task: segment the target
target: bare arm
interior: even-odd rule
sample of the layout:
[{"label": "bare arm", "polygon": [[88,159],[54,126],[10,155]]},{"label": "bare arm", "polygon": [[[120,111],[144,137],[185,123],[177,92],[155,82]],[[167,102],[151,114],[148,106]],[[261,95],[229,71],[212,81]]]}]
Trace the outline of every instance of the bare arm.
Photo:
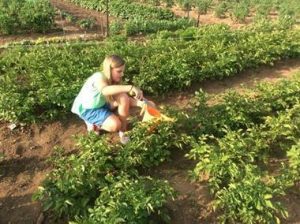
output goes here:
[{"label": "bare arm", "polygon": [[107,85],[102,87],[102,94],[106,96],[111,95],[115,95],[121,93],[127,93],[132,90],[132,85]]},{"label": "bare arm", "polygon": [[98,88],[100,92],[101,91],[104,96],[120,94],[121,93],[128,93],[132,91],[137,99],[141,100],[142,98],[143,100],[143,92],[138,88],[132,85],[107,85],[107,84],[104,80],[100,80]]}]

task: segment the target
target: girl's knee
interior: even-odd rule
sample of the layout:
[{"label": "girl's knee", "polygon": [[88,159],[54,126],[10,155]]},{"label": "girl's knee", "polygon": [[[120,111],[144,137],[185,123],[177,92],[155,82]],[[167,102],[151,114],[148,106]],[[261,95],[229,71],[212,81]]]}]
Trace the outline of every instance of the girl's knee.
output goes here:
[{"label": "girl's knee", "polygon": [[109,132],[116,132],[120,130],[122,126],[120,119],[116,116],[115,115],[111,115],[110,117],[106,119],[104,123],[103,123],[101,128],[104,130],[108,131]]},{"label": "girl's knee", "polygon": [[130,101],[129,96],[125,93],[120,93],[118,97],[118,100],[119,104],[129,104]]},{"label": "girl's knee", "polygon": [[116,132],[120,130],[122,125],[120,120],[118,119],[120,118],[115,117],[111,123],[111,126],[112,132]]}]

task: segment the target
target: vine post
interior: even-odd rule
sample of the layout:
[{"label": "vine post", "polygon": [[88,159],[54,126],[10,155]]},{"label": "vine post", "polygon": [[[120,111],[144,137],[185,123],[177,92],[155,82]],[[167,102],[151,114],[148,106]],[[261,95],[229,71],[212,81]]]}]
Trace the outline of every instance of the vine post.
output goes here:
[{"label": "vine post", "polygon": [[106,0],[106,37],[109,37],[109,0]]}]

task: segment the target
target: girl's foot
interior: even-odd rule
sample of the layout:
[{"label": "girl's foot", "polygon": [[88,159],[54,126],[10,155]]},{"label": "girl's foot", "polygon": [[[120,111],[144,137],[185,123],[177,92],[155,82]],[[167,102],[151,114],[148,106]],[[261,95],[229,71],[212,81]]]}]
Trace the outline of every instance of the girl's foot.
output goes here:
[{"label": "girl's foot", "polygon": [[120,142],[123,144],[127,144],[130,140],[131,139],[127,136],[126,135],[124,132],[120,131],[119,132]]},{"label": "girl's foot", "polygon": [[100,129],[97,125],[89,123],[85,121],[87,127],[87,131],[89,132],[93,132],[97,135],[101,134],[100,133]]}]

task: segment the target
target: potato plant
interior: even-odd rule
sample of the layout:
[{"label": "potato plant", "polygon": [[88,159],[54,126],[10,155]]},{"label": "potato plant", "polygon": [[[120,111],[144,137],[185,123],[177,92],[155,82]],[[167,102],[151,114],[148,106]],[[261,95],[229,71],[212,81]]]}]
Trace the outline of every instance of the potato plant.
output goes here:
[{"label": "potato plant", "polygon": [[86,218],[78,219],[76,223],[107,223],[111,224],[120,223],[149,223],[149,214],[159,214],[166,221],[169,219],[162,208],[169,198],[174,197],[174,192],[167,182],[156,180],[150,177],[138,177],[134,178],[126,176],[116,178],[111,185],[100,189],[101,193],[99,197],[96,199],[95,206],[89,210],[90,215]]},{"label": "potato plant", "polygon": [[144,34],[155,33],[162,30],[167,30],[174,31],[180,29],[185,29],[185,28],[193,26],[193,22],[189,20],[185,19],[167,20],[143,20],[140,18],[133,18],[135,19],[130,19],[124,23],[124,30],[126,35],[129,36],[137,34]]},{"label": "potato plant", "polygon": [[280,218],[287,218],[288,214],[280,202],[274,202],[273,199],[275,197],[281,196],[285,194],[283,191],[277,190],[262,181],[261,177],[252,172],[247,172],[244,178],[241,182],[230,183],[228,188],[224,188],[217,192],[216,197],[215,204],[215,208],[221,209],[223,213],[219,218],[220,223],[236,222],[245,223],[280,223]]},{"label": "potato plant", "polygon": [[[289,188],[295,185],[299,180],[299,146],[300,128],[299,79],[297,75],[293,80],[282,82],[276,85],[265,84],[258,87],[248,96],[231,93],[220,99],[224,99],[209,108],[206,104],[207,96],[198,92],[198,104],[199,118],[203,117],[200,127],[206,130],[196,139],[188,157],[199,161],[192,172],[193,179],[201,181],[207,181],[215,198],[213,206],[219,213],[218,220],[222,223],[234,222],[247,223],[280,223],[280,220],[288,217],[287,210],[279,203],[279,198],[284,196]],[[282,166],[277,168],[275,173],[268,168],[271,159],[284,159]],[[212,107],[217,112],[224,102],[224,109],[213,117],[209,117],[213,112]],[[211,130],[212,125],[218,125],[218,132]],[[239,126],[231,125],[239,122]]]},{"label": "potato plant", "polygon": [[5,34],[10,34],[24,32],[45,32],[49,30],[53,27],[54,23],[54,19],[55,13],[54,9],[48,0],[37,0],[33,1],[19,0],[0,0],[0,33]]},{"label": "potato plant", "polygon": [[[188,127],[191,130],[187,133],[193,134],[196,138],[205,133],[211,135],[218,137],[222,137],[225,131],[222,127],[226,127],[232,130],[238,130],[240,129],[245,130],[265,121],[265,117],[275,115],[273,114],[293,107],[298,102],[300,85],[298,77],[294,79],[282,81],[275,85],[264,83],[257,85],[253,91],[247,91],[242,94],[233,91],[229,91],[216,98],[207,95],[200,90],[196,94],[192,102],[195,109],[191,117],[192,121],[190,127]],[[207,102],[208,100],[218,101],[219,102],[212,106],[208,106]],[[199,127],[196,132],[194,130],[197,125],[201,126]]]},{"label": "potato plant", "polygon": [[51,120],[67,114],[75,97],[86,78],[94,72],[98,71],[101,63],[106,54],[119,54],[127,61],[127,68],[124,83],[132,83],[141,87],[145,93],[158,95],[189,88],[193,83],[202,81],[206,79],[220,79],[234,75],[247,68],[254,67],[264,64],[272,64],[277,60],[288,57],[296,57],[300,54],[299,33],[266,24],[259,27],[252,27],[244,31],[235,31],[226,26],[220,25],[203,27],[199,29],[191,28],[173,33],[164,32],[154,36],[148,41],[144,43],[129,42],[123,38],[109,40],[99,43],[75,43],[61,45],[53,44],[44,45],[40,44],[34,44],[30,47],[18,46],[2,50],[0,60],[1,83],[0,88],[0,117],[5,120],[26,122]]},{"label": "potato plant", "polygon": [[107,136],[103,135],[101,138],[92,134],[88,136],[82,136],[78,138],[78,145],[80,152],[67,157],[62,156],[63,149],[58,149],[56,155],[51,159],[54,169],[49,175],[34,196],[35,199],[41,200],[44,210],[51,210],[58,216],[66,215],[70,220],[76,220],[80,223],[143,223],[148,220],[150,215],[154,213],[160,216],[168,217],[162,209],[167,200],[175,196],[174,192],[167,182],[158,180],[145,176],[141,176],[139,173],[140,168],[147,169],[157,165],[169,158],[170,151],[180,147],[185,137],[177,136],[172,123],[160,122],[162,123],[142,123],[137,125],[130,132],[131,141],[125,146],[116,143],[112,144]]}]

